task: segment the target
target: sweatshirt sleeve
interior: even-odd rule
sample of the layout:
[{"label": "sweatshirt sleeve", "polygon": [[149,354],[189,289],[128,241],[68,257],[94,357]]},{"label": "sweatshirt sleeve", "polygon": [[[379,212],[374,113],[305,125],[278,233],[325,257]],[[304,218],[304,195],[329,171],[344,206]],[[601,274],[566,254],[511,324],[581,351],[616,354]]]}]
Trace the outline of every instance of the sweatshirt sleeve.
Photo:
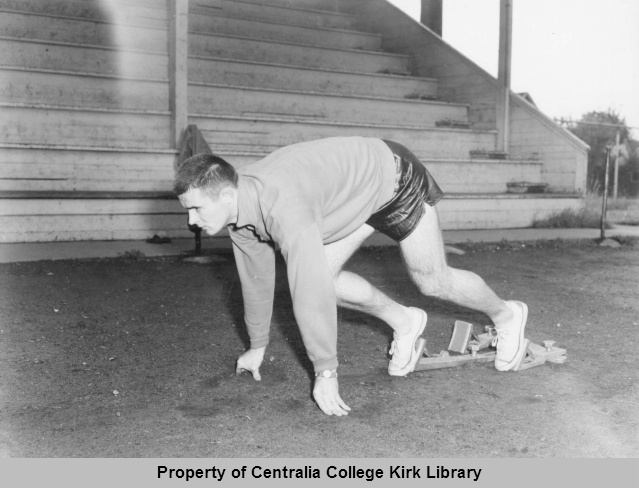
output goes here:
[{"label": "sweatshirt sleeve", "polygon": [[269,341],[269,333],[273,307],[275,279],[275,253],[271,244],[236,233],[232,236],[234,255],[241,283],[244,306],[244,317],[251,343],[251,348],[265,347]]},{"label": "sweatshirt sleeve", "polygon": [[287,264],[287,270],[295,317],[297,322],[309,357],[313,363],[315,371],[337,368],[337,318],[336,299],[332,273],[328,264],[324,250],[322,236],[317,224],[313,223],[282,244],[282,252]]}]

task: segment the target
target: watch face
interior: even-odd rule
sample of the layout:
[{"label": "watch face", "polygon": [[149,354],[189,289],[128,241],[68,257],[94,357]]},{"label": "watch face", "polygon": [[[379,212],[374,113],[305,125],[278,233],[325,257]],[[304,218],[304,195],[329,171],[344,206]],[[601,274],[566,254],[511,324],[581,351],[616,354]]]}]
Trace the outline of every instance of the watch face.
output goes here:
[{"label": "watch face", "polygon": [[331,371],[327,370],[323,371],[323,376],[326,378],[330,378],[331,376]]}]

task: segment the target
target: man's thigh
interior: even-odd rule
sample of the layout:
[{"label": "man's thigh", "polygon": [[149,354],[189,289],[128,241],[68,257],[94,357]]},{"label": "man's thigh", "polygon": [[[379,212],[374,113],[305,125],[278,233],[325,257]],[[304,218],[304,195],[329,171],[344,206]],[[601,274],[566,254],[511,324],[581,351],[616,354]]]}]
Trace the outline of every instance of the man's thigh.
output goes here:
[{"label": "man's thigh", "polygon": [[399,243],[402,257],[407,270],[414,280],[417,274],[423,276],[436,275],[444,271],[447,267],[445,250],[437,211],[435,207],[425,203],[424,206],[424,212],[417,226],[410,235]]},{"label": "man's thigh", "polygon": [[330,266],[335,276],[340,272],[342,268],[348,260],[354,253],[375,230],[369,224],[364,224],[348,236],[340,240],[324,245],[324,248],[329,266]]}]

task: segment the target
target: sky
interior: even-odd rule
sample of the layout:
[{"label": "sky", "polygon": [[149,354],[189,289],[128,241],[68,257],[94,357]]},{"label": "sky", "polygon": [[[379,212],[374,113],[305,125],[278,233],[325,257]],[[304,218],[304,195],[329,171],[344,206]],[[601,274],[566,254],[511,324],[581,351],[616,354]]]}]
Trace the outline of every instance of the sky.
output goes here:
[{"label": "sky", "polygon": [[[542,112],[551,117],[579,119],[586,112],[614,110],[632,127],[634,136],[639,139],[639,0],[513,0],[513,33],[511,87],[515,92],[529,92]],[[499,0],[443,0],[443,39],[495,77],[497,73],[499,28]],[[421,0],[388,0],[418,20]]]}]

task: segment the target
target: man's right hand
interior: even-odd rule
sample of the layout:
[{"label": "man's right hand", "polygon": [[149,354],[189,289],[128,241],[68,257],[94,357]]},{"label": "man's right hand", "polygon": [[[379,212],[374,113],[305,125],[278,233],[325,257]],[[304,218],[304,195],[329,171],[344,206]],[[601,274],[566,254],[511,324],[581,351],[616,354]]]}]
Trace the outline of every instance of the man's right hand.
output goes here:
[{"label": "man's right hand", "polygon": [[257,381],[261,381],[261,376],[259,372],[259,368],[263,361],[266,347],[261,347],[263,348],[250,349],[244,353],[238,358],[236,366],[236,374],[239,375],[245,371],[248,371],[252,373],[254,379]]},{"label": "man's right hand", "polygon": [[313,392],[313,396],[321,410],[328,415],[345,416],[352,409],[344,403],[339,394],[339,390],[337,378],[327,378],[318,377],[315,381]]}]

